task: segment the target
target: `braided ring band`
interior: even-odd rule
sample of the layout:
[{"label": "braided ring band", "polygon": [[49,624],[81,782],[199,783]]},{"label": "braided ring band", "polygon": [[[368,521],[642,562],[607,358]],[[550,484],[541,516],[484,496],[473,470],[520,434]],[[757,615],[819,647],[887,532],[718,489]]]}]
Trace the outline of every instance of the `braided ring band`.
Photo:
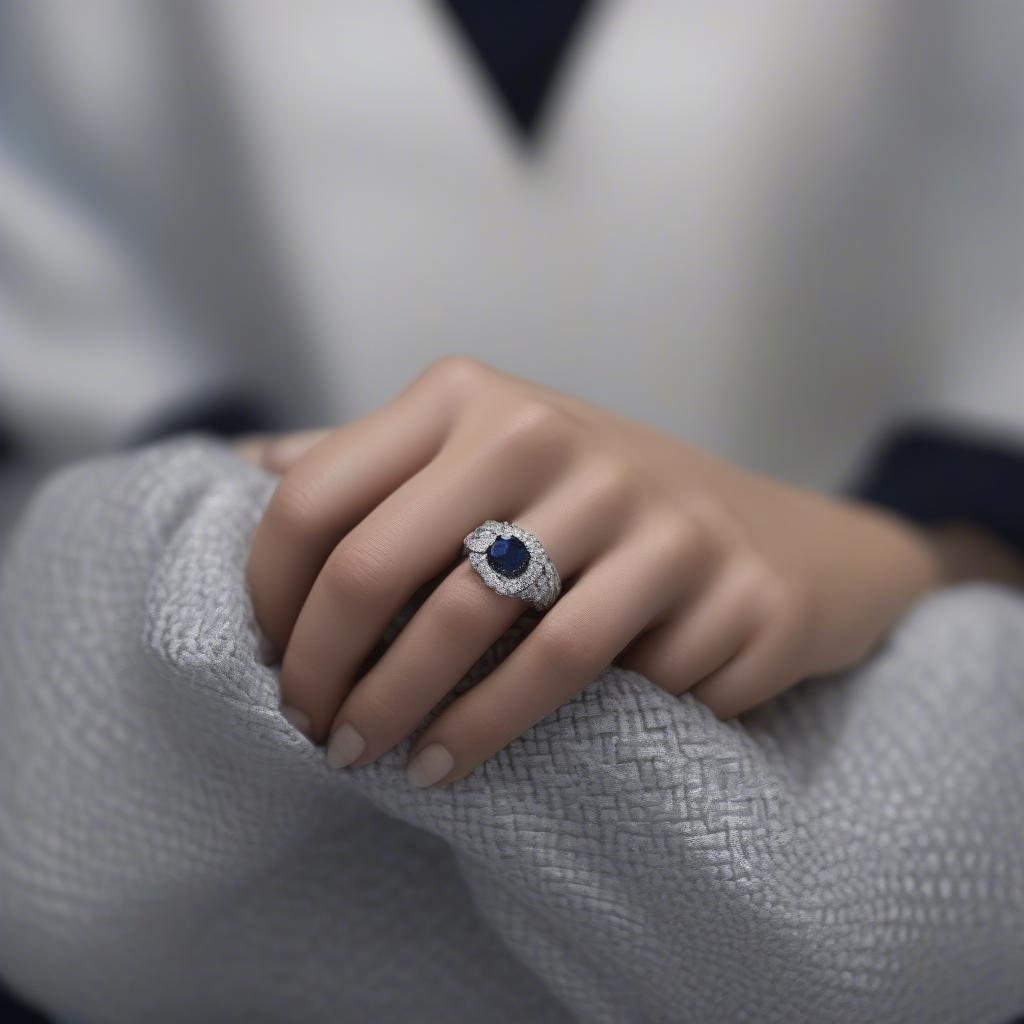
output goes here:
[{"label": "braided ring band", "polygon": [[544,611],[552,605],[561,592],[561,581],[558,573],[539,540],[531,533],[520,526],[506,521],[487,520],[464,538],[463,550],[475,570],[489,588],[504,596],[516,597],[531,601],[538,611]]}]

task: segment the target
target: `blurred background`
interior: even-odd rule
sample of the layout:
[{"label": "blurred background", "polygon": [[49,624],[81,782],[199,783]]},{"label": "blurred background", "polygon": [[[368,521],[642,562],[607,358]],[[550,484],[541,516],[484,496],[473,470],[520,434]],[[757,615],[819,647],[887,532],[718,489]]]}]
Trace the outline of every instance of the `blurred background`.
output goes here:
[{"label": "blurred background", "polygon": [[846,478],[872,436],[908,412],[937,412],[1024,431],[1024,61],[1024,6],[1007,2],[720,3],[703,0],[518,3],[346,0],[164,2],[0,2],[0,429],[8,455],[53,462],[207,423],[216,428],[337,424],[381,405],[433,358],[460,351],[648,421],[735,460],[808,485],[829,487]]}]

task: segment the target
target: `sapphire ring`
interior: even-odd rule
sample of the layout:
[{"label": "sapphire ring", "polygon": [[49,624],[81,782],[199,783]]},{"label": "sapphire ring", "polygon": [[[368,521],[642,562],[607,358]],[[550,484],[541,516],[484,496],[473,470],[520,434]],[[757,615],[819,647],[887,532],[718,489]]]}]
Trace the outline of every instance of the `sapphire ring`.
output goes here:
[{"label": "sapphire ring", "polygon": [[463,548],[472,566],[488,587],[504,596],[516,597],[531,601],[538,611],[544,611],[554,603],[561,591],[561,581],[558,573],[539,540],[531,533],[520,526],[506,521],[487,520],[464,538]]}]

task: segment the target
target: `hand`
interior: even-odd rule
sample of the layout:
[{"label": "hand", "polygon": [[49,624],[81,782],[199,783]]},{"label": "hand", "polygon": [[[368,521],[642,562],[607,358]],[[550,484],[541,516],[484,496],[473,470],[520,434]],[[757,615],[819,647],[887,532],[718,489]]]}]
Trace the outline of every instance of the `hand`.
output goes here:
[{"label": "hand", "polygon": [[431,365],[386,406],[338,428],[239,442],[240,455],[283,474],[256,529],[246,571],[256,616],[268,638],[282,651],[281,698],[316,743],[330,738],[330,763],[363,766],[401,742],[529,605],[523,600],[490,591],[464,558],[445,575],[382,656],[360,679],[357,672],[391,619],[418,589],[458,560],[463,537],[487,518],[518,522],[538,536],[562,576],[564,592],[513,652],[485,679],[447,706],[419,737],[409,757],[414,785],[457,781],[579,692],[610,662],[635,670],[672,695],[692,694],[723,719],[752,708],[803,678],[852,666],[868,654],[915,599],[944,580],[941,562],[924,534],[878,509],[799,489],[733,465],[643,424],[465,357],[449,357]]}]

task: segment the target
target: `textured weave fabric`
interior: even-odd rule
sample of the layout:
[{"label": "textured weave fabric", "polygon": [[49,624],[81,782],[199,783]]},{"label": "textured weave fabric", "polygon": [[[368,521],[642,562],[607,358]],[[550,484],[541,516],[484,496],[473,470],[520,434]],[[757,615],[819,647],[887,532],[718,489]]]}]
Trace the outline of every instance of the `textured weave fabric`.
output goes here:
[{"label": "textured weave fabric", "polygon": [[[267,663],[243,580],[248,540],[276,480],[204,434],[191,435],[66,466],[36,490],[9,543],[0,594],[0,971],[16,990],[74,1021],[593,1022],[1003,1024],[1024,1006],[1024,598],[999,586],[960,586],[920,602],[868,665],[840,677],[806,682],[740,719],[723,723],[693,697],[673,698],[637,674],[610,667],[576,697],[466,778],[444,789],[414,790],[402,776],[409,739],[368,767],[339,772],[278,713],[277,670]],[[528,615],[493,648],[461,685],[472,685],[530,629]],[[388,630],[393,637],[423,590]]]}]

